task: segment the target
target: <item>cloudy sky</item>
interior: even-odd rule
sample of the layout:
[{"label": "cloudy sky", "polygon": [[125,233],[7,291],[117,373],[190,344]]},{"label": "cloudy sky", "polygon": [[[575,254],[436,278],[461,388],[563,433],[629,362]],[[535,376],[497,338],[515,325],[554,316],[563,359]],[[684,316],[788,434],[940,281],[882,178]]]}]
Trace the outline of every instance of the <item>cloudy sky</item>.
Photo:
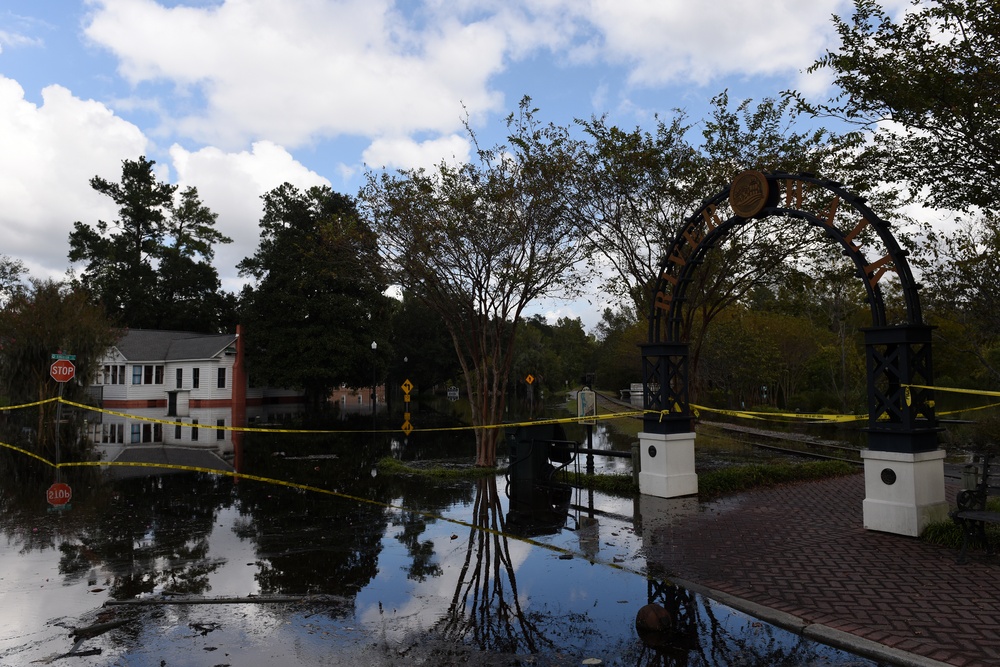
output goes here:
[{"label": "cloudy sky", "polygon": [[[830,16],[850,14],[851,3],[844,0],[463,0],[313,0],[0,0],[0,253],[23,260],[35,277],[62,277],[68,269],[68,237],[74,221],[114,220],[112,201],[93,192],[87,181],[95,175],[119,181],[121,161],[144,155],[156,161],[160,180],[198,188],[204,202],[219,215],[218,227],[236,242],[217,249],[216,264],[227,290],[240,286],[234,265],[257,247],[260,195],[286,181],[300,187],[326,183],[341,192],[356,194],[366,168],[405,168],[469,157],[469,144],[461,122],[466,115],[486,146],[502,140],[503,119],[524,95],[532,96],[543,120],[563,124],[602,113],[622,127],[652,127],[653,115],[683,108],[694,120],[703,116],[709,98],[727,88],[732,99],[774,97],[788,87],[823,97],[828,81],[803,71],[835,41]],[[581,304],[562,304],[557,314],[583,318],[588,327],[598,320]],[[901,7],[907,0],[892,0],[884,4]]]}]

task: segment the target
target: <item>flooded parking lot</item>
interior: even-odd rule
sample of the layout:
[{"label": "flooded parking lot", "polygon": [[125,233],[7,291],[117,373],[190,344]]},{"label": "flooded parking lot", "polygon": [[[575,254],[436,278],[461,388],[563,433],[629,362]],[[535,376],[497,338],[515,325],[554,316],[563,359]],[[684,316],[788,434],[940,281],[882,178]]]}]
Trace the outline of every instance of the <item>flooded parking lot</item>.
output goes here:
[{"label": "flooded parking lot", "polygon": [[[1,451],[4,486],[0,501],[0,664],[207,666],[396,664],[671,665],[872,665],[869,661],[794,635],[672,585],[666,573],[647,573],[646,553],[655,546],[644,543],[646,522],[668,520],[671,512],[700,512],[693,498],[666,506],[648,498],[620,498],[558,485],[512,484],[506,476],[441,480],[419,475],[379,475],[377,463],[385,456],[415,462],[469,463],[473,455],[469,432],[416,434],[404,442],[394,435],[357,429],[335,434],[248,434],[232,461],[215,457],[218,473],[206,472],[206,449],[169,451],[157,445],[131,449],[134,462],[171,462],[172,469],[144,465],[61,469],[60,477],[74,489],[70,506],[56,511],[44,499],[54,471],[12,451]],[[636,615],[651,602],[670,614],[669,630],[639,636]],[[596,467],[627,473],[629,461],[595,457]],[[595,446],[625,448],[600,432]]]}]

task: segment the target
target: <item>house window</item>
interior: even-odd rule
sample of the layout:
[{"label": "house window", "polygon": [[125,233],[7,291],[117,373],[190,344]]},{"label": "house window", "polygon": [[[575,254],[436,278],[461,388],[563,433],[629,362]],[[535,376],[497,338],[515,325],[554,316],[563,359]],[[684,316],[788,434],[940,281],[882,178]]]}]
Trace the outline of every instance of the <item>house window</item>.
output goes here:
[{"label": "house window", "polygon": [[226,386],[226,368],[219,368],[218,371],[217,387],[223,390]]},{"label": "house window", "polygon": [[183,368],[176,368],[176,388],[180,390],[183,386]]},{"label": "house window", "polygon": [[164,365],[134,365],[132,375],[132,385],[151,384],[164,384]]},{"label": "house window", "polygon": [[153,441],[152,436],[152,425],[147,423],[142,425],[142,441],[145,443],[149,443]]},{"label": "house window", "polygon": [[224,440],[225,436],[225,431],[223,430],[225,426],[225,419],[217,419],[217,426],[219,427],[216,431],[216,440]]},{"label": "house window", "polygon": [[192,420],[191,439],[193,441],[198,441],[198,420],[194,419]]},{"label": "house window", "polygon": [[104,424],[102,427],[102,442],[112,444],[124,444],[124,424],[118,423],[120,424]]},{"label": "house window", "polygon": [[200,369],[196,367],[192,371],[192,388],[199,388],[200,384]]},{"label": "house window", "polygon": [[163,426],[158,423],[153,424],[153,442],[163,442]]},{"label": "house window", "polygon": [[121,384],[125,384],[125,365],[104,365],[102,371],[100,378],[100,384],[112,384],[116,385]]},{"label": "house window", "polygon": [[131,425],[131,443],[139,443],[141,439],[141,424],[135,423]]},{"label": "house window", "polygon": [[174,439],[179,441],[181,439],[182,435],[182,427],[178,424],[176,425],[175,426],[174,435]]}]

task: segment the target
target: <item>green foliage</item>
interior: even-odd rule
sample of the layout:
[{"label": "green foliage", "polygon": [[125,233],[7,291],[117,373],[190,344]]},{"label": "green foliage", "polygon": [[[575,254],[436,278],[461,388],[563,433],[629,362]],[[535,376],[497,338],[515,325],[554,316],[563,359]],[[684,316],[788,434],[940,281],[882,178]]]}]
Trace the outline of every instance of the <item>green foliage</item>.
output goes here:
[{"label": "green foliage", "polygon": [[414,386],[414,394],[430,391],[433,387],[450,383],[457,383],[461,373],[451,337],[440,317],[434,310],[428,308],[410,294],[404,292],[401,301],[389,303],[393,306],[391,317],[392,346],[394,354],[390,376],[401,380],[409,379]]},{"label": "green foliage", "polygon": [[520,380],[530,374],[536,379],[530,388],[522,382],[517,385],[519,395],[525,391],[544,391],[554,394],[579,385],[583,376],[592,365],[596,347],[595,339],[584,331],[582,321],[578,318],[560,318],[555,325],[548,324],[541,315],[535,315],[523,321],[516,340],[516,356],[512,369],[513,378]]},{"label": "green foliage", "polygon": [[929,306],[929,320],[938,326],[937,339],[946,344],[941,346],[951,353],[950,363],[963,363],[963,357],[979,363],[955,374],[962,386],[968,386],[969,378],[978,384],[985,382],[994,387],[1000,379],[1000,360],[994,351],[1000,346],[1000,216],[984,214],[962,220],[952,229],[930,235],[924,251],[922,268],[928,288],[924,293]]},{"label": "green foliage", "polygon": [[[382,253],[391,273],[390,280],[436,313],[451,335],[466,384],[473,420],[476,425],[499,423],[503,419],[509,376],[516,357],[514,343],[525,306],[541,297],[574,295],[580,282],[574,275],[578,258],[578,237],[565,192],[571,185],[577,147],[564,128],[539,123],[527,97],[508,119],[507,145],[477,149],[475,162],[455,166],[443,163],[432,172],[410,170],[397,173],[370,173],[360,198],[379,236]],[[495,466],[497,433],[491,429],[477,432],[477,463],[486,467]]]},{"label": "green foliage", "polygon": [[[29,287],[14,294],[0,312],[0,389],[7,404],[18,404],[49,399],[58,395],[84,402],[88,400],[83,388],[94,374],[98,361],[118,337],[118,331],[112,327],[101,308],[90,303],[87,294],[81,289],[52,281],[31,280]],[[35,410],[19,410],[15,418],[35,418],[36,422],[22,422],[17,425],[35,428],[40,448],[49,442],[50,429],[42,429],[43,424],[51,423],[54,406],[49,404]],[[75,354],[76,379],[60,385],[49,376],[53,353]]]},{"label": "green foliage", "polygon": [[[959,549],[962,545],[962,527],[956,522],[950,519],[933,523],[926,526],[920,535],[920,539],[929,543],[945,547]],[[987,540],[993,552],[1000,551],[1000,526],[993,524],[985,524]],[[988,497],[986,507],[986,511],[1000,512],[1000,498],[994,497]],[[983,545],[975,545],[969,544],[970,548],[983,547]]]},{"label": "green foliage", "polygon": [[10,299],[19,294],[22,294],[25,288],[23,277],[27,275],[27,269],[21,260],[11,258],[5,255],[0,255],[0,305],[5,305]]},{"label": "green foliage", "polygon": [[477,479],[497,476],[500,472],[497,468],[475,467],[468,466],[454,467],[439,465],[425,467],[423,466],[409,465],[397,459],[386,457],[378,461],[377,466],[379,474],[388,475],[403,475],[420,476],[441,479]]},{"label": "green foliage", "polygon": [[614,311],[606,308],[597,329],[598,352],[594,366],[596,385],[614,393],[621,389],[629,388],[631,383],[641,381],[641,360],[639,344],[647,341],[648,333],[648,325],[645,319],[637,319],[630,310]]},{"label": "green foliage", "polygon": [[[256,253],[239,264],[240,274],[255,280],[254,284],[245,288],[241,300],[247,345],[248,369],[253,384],[303,389],[314,407],[321,406],[333,388],[343,383],[353,387],[369,386],[376,377],[384,377],[387,361],[394,356],[388,345],[389,298],[384,295],[387,285],[378,256],[376,235],[359,216],[353,199],[324,187],[313,187],[303,192],[286,183],[265,194],[260,240]],[[377,352],[371,349],[372,340],[379,344]]]},{"label": "green foliage", "polygon": [[213,244],[232,241],[214,229],[216,215],[201,203],[195,188],[186,188],[178,202],[173,201],[177,186],[157,181],[153,169],[155,163],[142,156],[137,161],[123,160],[121,183],[111,182],[96,175],[90,182],[92,189],[111,198],[118,207],[118,218],[111,223],[100,219],[94,226],[77,221],[69,237],[71,262],[84,261],[86,265],[78,281],[112,318],[125,327],[159,329],[181,329],[208,332],[220,331],[224,321],[233,319],[227,307],[232,303],[219,293],[220,281],[212,264]]},{"label": "green foliage", "polygon": [[221,291],[221,283],[216,270],[211,263],[214,253],[214,244],[232,243],[230,239],[214,228],[218,216],[201,202],[196,188],[188,187],[181,193],[179,203],[173,208],[165,226],[165,244],[161,250],[157,273],[157,301],[161,314],[157,328],[176,330],[207,331],[233,330],[225,325],[233,320],[235,313],[231,296]]},{"label": "green foliage", "polygon": [[576,487],[586,489],[592,489],[610,495],[622,497],[632,497],[639,493],[639,488],[631,474],[595,474],[591,475],[563,470],[554,477],[558,481]]},{"label": "green foliage", "polygon": [[839,94],[827,104],[813,106],[794,94],[803,109],[818,116],[834,116],[868,128],[879,126],[865,160],[871,177],[901,183],[926,205],[964,211],[977,209],[997,212],[995,190],[1000,162],[1000,30],[1000,16],[994,0],[912,0],[912,8],[895,19],[876,0],[855,0],[851,19],[833,18],[840,40],[839,48],[828,52],[810,70],[831,70]]},{"label": "green foliage", "polygon": [[[955,521],[949,520],[932,523],[926,526],[919,537],[924,541],[941,546],[951,548],[960,548],[962,544],[962,528]],[[989,539],[992,532],[992,540],[997,539],[997,531],[994,526],[989,526],[987,533]]]}]

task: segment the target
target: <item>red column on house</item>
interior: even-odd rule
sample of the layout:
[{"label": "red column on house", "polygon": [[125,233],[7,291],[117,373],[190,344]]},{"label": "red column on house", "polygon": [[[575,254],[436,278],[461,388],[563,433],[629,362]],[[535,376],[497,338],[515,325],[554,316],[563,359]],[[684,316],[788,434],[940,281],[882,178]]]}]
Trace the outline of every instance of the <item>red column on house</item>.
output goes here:
[{"label": "red column on house", "polygon": [[[236,327],[236,356],[232,372],[231,422],[234,427],[246,427],[246,419],[247,389],[248,385],[245,362],[245,347],[241,324]],[[239,430],[233,430],[230,437],[234,447],[234,468],[238,473],[242,468],[242,448],[244,432]]]}]

